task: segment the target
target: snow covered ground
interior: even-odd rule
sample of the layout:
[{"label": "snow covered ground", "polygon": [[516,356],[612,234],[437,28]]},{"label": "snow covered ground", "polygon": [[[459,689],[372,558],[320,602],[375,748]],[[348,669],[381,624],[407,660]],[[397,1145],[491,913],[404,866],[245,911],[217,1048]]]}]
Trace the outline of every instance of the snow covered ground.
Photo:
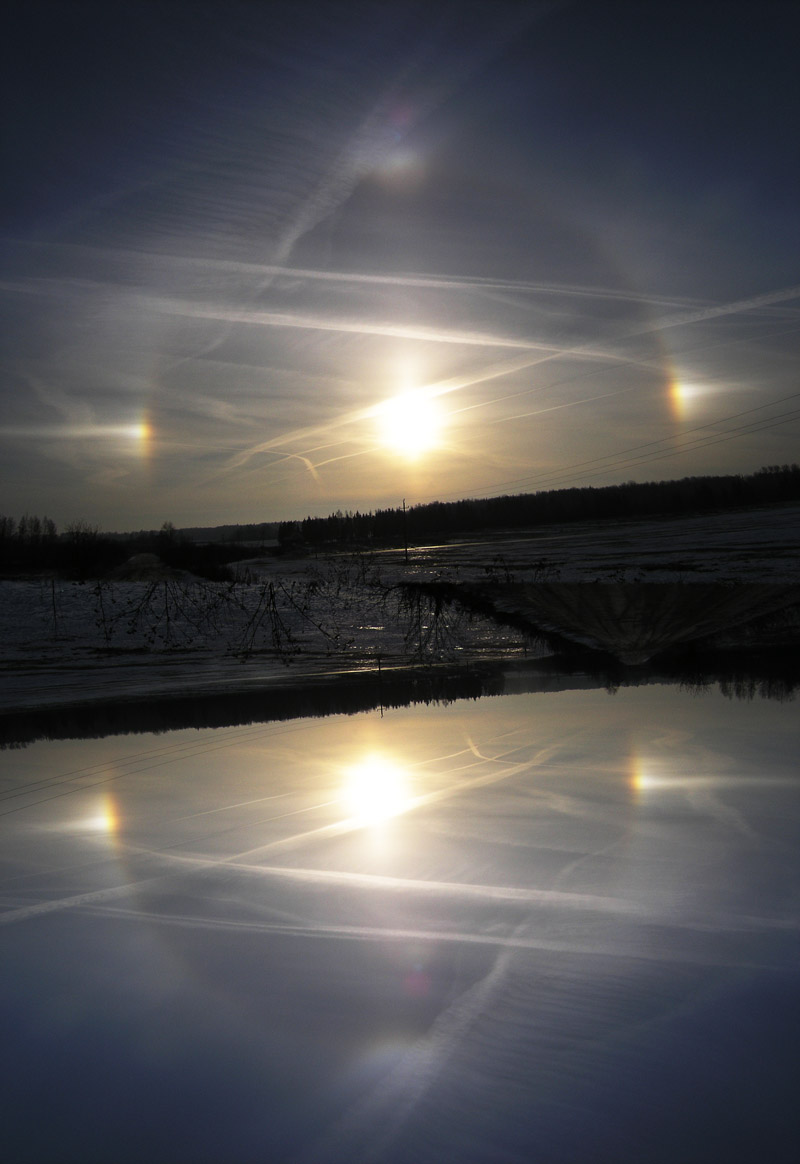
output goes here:
[{"label": "snow covered ground", "polygon": [[[742,582],[788,584],[800,582],[800,505],[788,505],[676,518],[576,523],[544,528],[528,534],[469,541],[455,545],[434,546],[413,551],[411,567],[416,574],[436,573],[444,569],[454,572],[461,580],[474,579],[489,570],[501,577],[508,570],[516,581],[605,582]],[[401,554],[388,552],[386,556],[399,566]]]},{"label": "snow covered ground", "polygon": [[341,559],[333,563],[282,564],[265,576],[232,585],[167,579],[157,582],[2,582],[0,624],[2,643],[0,709],[15,709],[98,699],[109,700],[191,691],[207,693],[280,681],[292,683],[340,669],[354,670],[401,664],[432,658],[524,653],[523,635],[498,629],[492,621],[453,611],[436,629],[424,622],[427,606],[411,604],[391,583],[353,577],[362,564]]},{"label": "snow covered ground", "polygon": [[81,584],[51,579],[0,582],[0,707],[1,711],[98,700],[126,700],[139,696],[252,688],[260,683],[296,682],[331,671],[368,669],[425,660],[473,661],[488,658],[521,658],[530,649],[522,633],[450,606],[439,619],[432,618],[430,604],[411,601],[401,582],[443,582],[453,585],[600,582],[800,583],[800,506],[784,506],[679,519],[588,523],[436,546],[365,553],[255,560],[238,564],[238,580],[231,585],[168,577],[143,581],[106,580]]}]

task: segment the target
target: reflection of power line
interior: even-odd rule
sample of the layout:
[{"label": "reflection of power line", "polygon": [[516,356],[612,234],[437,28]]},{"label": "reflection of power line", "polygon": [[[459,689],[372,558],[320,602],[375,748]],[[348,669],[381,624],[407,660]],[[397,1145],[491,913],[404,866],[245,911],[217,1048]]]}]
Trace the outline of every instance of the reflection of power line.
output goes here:
[{"label": "reflection of power line", "polygon": [[11,800],[46,792],[63,785],[72,785],[64,791],[54,793],[18,807],[0,812],[0,816],[7,816],[65,796],[82,793],[91,788],[112,783],[126,776],[143,772],[172,763],[234,746],[241,742],[248,743],[260,737],[286,734],[299,729],[291,727],[275,729],[275,725],[271,724],[266,727],[260,726],[228,730],[224,742],[212,745],[207,741],[185,742],[132,754],[128,757],[72,770],[14,787],[0,796],[0,801]]}]

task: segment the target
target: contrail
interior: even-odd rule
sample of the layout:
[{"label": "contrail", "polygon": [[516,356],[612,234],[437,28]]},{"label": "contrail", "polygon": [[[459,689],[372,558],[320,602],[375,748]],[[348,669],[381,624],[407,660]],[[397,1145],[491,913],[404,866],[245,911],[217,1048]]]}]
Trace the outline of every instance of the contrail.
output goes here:
[{"label": "contrail", "polygon": [[[623,364],[637,362],[620,358],[620,353],[612,348],[598,350],[593,343],[578,344],[570,347],[554,349],[552,345],[530,343],[531,350],[547,353],[532,357],[528,353],[488,366],[478,371],[425,385],[425,391],[434,396],[440,396],[563,358],[579,358],[612,360]],[[790,287],[718,305],[696,307],[622,331],[611,339],[612,344],[669,329],[741,313],[800,298],[800,284]],[[279,447],[304,436],[313,438],[321,429],[315,427],[279,437],[241,452],[227,465],[228,470],[236,468],[267,448]],[[347,415],[332,423],[339,427],[374,416],[374,410],[362,410]],[[478,346],[520,346],[519,341],[509,341],[507,337],[477,337]],[[446,333],[448,337],[444,342],[461,342],[455,337],[461,333]],[[359,330],[361,323],[350,323],[346,330]],[[424,337],[434,340],[438,337],[434,328]],[[338,329],[327,320],[325,329]],[[515,395],[526,395],[531,389]],[[280,313],[268,313],[276,318]]]},{"label": "contrail", "polygon": [[[431,50],[421,46],[412,57],[398,67],[379,98],[364,117],[328,171],[301,203],[293,221],[275,248],[274,267],[282,267],[299,241],[348,201],[360,183],[389,160],[398,146],[398,128],[386,115],[398,92],[415,80],[414,74],[427,65],[434,65],[424,86],[415,96],[416,120],[428,115],[466,83],[472,75],[491,61],[524,29],[528,27],[544,14],[545,9],[521,10],[492,21],[468,52],[464,51],[446,56],[446,66],[441,59],[429,61]],[[235,320],[226,321],[223,333],[191,356],[183,357],[171,364],[171,368],[215,350],[225,341]],[[250,301],[268,289],[276,277],[274,270],[267,268],[264,277],[256,286]]]},{"label": "contrail", "polygon": [[[800,298],[800,284],[792,287],[716,306],[706,306],[686,311],[628,329],[611,338],[611,342],[616,342],[663,331],[673,327],[682,326],[752,310],[758,307]],[[611,350],[598,351],[588,344],[579,344],[559,350],[543,358],[531,359],[523,356],[503,364],[494,365],[477,373],[457,378],[430,386],[434,393],[439,387],[444,392],[452,391],[535,366],[543,362],[578,356],[620,360],[620,354]],[[623,358],[620,363],[626,364],[631,361]]]},{"label": "contrail", "polygon": [[[375,322],[365,319],[349,319],[261,309],[225,308],[164,299],[157,303],[163,313],[194,319],[212,319],[234,324],[242,324],[281,328],[326,331],[372,336],[373,335],[465,346],[513,348],[563,354],[560,345],[497,334],[439,328],[426,325],[397,324],[386,321]],[[603,352],[589,352],[597,358],[603,358]]]},{"label": "contrail", "polygon": [[674,326],[699,322],[727,315],[750,311],[760,307],[800,298],[800,284],[795,286],[735,301],[728,304],[707,307],[691,311],[687,311],[654,323],[652,330],[664,330]]},{"label": "contrail", "polygon": [[[55,244],[50,248],[92,256],[99,255],[126,263],[146,260],[150,271],[160,263],[171,270],[184,269],[193,272],[200,270],[247,276],[254,280],[272,281],[278,278],[356,286],[385,286],[460,292],[503,291],[558,296],[570,298],[605,299],[639,303],[646,306],[697,306],[706,301],[684,296],[668,296],[617,287],[506,279],[470,275],[428,274],[405,272],[383,274],[290,266],[283,264],[262,264],[208,257],[201,260],[181,255],[166,255],[162,252],[131,250],[82,244]],[[54,289],[60,286],[107,290],[109,282],[71,276],[36,276],[20,280],[0,280],[0,290],[32,292]]]}]

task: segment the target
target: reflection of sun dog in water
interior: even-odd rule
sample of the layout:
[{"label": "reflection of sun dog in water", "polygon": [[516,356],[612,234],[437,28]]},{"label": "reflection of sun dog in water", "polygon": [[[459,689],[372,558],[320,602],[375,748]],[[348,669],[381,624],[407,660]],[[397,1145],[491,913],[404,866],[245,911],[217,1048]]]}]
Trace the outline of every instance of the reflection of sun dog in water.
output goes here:
[{"label": "reflection of sun dog in water", "polygon": [[85,828],[104,834],[110,838],[115,838],[119,830],[120,822],[117,805],[111,794],[107,793],[103,798],[96,813],[84,821]]},{"label": "reflection of sun dog in water", "polygon": [[96,834],[113,843],[115,849],[120,827],[120,813],[116,800],[110,792],[93,801],[88,811],[81,811],[79,815],[45,826],[55,831],[66,833],[87,834]]},{"label": "reflection of sun dog in water", "polygon": [[342,794],[342,800],[345,810],[351,818],[360,823],[373,824],[403,813],[411,803],[409,780],[404,771],[380,756],[370,756],[346,773]]}]

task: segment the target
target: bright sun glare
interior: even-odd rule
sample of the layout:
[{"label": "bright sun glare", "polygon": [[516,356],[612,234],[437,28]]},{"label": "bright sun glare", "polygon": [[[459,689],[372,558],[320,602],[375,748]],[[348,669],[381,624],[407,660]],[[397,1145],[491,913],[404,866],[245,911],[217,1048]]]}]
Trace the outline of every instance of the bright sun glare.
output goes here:
[{"label": "bright sun glare", "polygon": [[363,824],[378,823],[406,811],[410,802],[410,790],[407,776],[401,769],[379,756],[371,756],[349,770],[346,776],[342,798],[346,811],[350,817]]},{"label": "bright sun glare", "polygon": [[402,456],[413,459],[439,445],[443,419],[442,411],[435,398],[419,390],[413,390],[391,398],[380,405],[377,411],[380,439],[385,446]]}]

